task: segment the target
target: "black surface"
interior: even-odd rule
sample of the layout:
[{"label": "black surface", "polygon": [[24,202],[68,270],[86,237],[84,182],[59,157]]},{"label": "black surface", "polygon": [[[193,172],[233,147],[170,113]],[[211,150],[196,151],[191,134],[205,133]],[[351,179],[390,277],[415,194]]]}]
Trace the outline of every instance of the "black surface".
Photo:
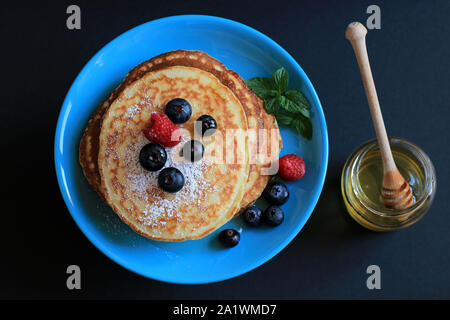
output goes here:
[{"label": "black surface", "polygon": [[[66,28],[66,9],[73,1],[24,3],[19,1],[3,4],[0,13],[2,48],[0,127],[2,146],[2,208],[0,298],[134,298],[159,299],[246,298],[335,299],[450,298],[450,218],[448,209],[449,183],[449,110],[450,3],[446,1],[258,1],[109,1],[102,3],[75,0],[82,10],[82,30],[71,31]],[[209,14],[237,20],[265,33],[292,54],[309,76],[320,97],[327,120],[330,146],[329,166],[324,189],[313,215],[299,234],[281,253],[257,269],[233,279],[213,284],[191,286],[168,284],[147,279],[122,268],[97,250],[80,231],[67,211],[58,188],[53,159],[53,141],[58,113],[66,93],[75,77],[85,64],[101,47],[126,30],[152,19],[183,13]],[[346,25],[354,20],[366,22],[366,7],[377,3],[381,9],[381,30],[369,31],[367,44],[373,72],[388,131],[392,136],[404,137],[422,147],[435,164],[438,177],[438,192],[432,209],[424,219],[408,229],[390,233],[376,233],[365,230],[350,219],[340,202],[339,175],[346,158],[357,145],[375,136],[354,55],[344,35]],[[82,289],[70,291],[66,287],[66,267],[72,264],[80,265],[82,272]],[[380,265],[382,290],[368,290],[366,268],[372,264]]]}]

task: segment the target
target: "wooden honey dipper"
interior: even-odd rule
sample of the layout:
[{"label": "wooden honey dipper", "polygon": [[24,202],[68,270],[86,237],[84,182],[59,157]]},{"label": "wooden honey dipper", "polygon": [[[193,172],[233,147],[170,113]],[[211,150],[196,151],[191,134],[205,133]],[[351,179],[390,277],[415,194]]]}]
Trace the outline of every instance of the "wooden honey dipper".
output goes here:
[{"label": "wooden honey dipper", "polygon": [[381,193],[384,204],[388,208],[399,210],[407,208],[413,204],[413,196],[409,185],[399,171],[394,161],[384,123],[370,66],[366,46],[365,37],[367,33],[367,29],[359,22],[353,22],[348,25],[346,32],[346,37],[351,43],[355,53],[360,71],[371,113],[381,154],[383,166],[383,177]]}]

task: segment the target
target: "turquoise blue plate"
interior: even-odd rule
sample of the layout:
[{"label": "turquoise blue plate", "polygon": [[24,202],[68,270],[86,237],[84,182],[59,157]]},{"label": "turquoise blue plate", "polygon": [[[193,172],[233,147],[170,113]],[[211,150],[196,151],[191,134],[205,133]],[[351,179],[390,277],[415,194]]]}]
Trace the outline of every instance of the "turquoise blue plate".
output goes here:
[{"label": "turquoise blue plate", "polygon": [[[328,156],[328,140],[326,123],[319,99],[306,74],[293,58],[275,42],[263,34],[243,24],[217,17],[196,15],[185,15],[164,18],[143,24],[119,36],[104,47],[89,61],[77,77],[68,92],[59,115],[55,139],[55,162],[58,181],[65,202],[75,222],[91,242],[101,251],[120,265],[143,276],[167,282],[191,284],[213,282],[235,277],[256,268],[276,255],[297,235],[313,211],[322,189],[326,173]],[[115,213],[98,198],[85,179],[78,161],[78,146],[84,127],[91,113],[98,105],[134,66],[159,54],[176,49],[201,50],[216,58],[246,79],[257,76],[269,76],[281,66],[286,68],[290,76],[289,88],[301,89],[312,105],[313,140],[307,141],[288,128],[280,128],[284,144],[282,155],[293,153],[300,155],[305,159],[307,170],[305,177],[299,181],[287,184],[291,194],[289,201],[282,207],[285,213],[285,220],[279,227],[248,228],[239,216],[208,236],[200,240],[171,243],[152,241],[135,233],[117,217]],[[231,227],[241,231],[241,241],[235,248],[224,249],[217,240],[220,230]]]}]

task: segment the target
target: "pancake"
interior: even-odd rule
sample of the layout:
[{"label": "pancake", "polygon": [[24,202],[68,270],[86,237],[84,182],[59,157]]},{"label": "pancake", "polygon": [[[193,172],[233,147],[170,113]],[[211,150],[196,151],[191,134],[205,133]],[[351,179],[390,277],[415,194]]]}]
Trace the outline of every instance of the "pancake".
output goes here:
[{"label": "pancake", "polygon": [[[138,233],[152,239],[166,241],[180,241],[200,238],[212,232],[232,218],[235,212],[239,209],[247,181],[249,169],[247,130],[247,118],[239,99],[213,75],[197,68],[174,66],[146,73],[143,77],[126,87],[109,107],[103,119],[99,139],[99,150],[98,163],[103,193],[108,203],[124,222]],[[149,142],[143,134],[143,129],[149,126],[151,114],[155,112],[164,112],[165,104],[175,98],[183,98],[190,102],[192,109],[192,115],[188,122],[178,125],[184,131],[182,142],[175,147],[166,149],[168,157],[165,167],[177,167],[185,176],[185,185],[179,192],[172,194],[164,192],[157,184],[158,172],[150,172],[143,169],[139,162],[139,153],[142,147]],[[184,142],[189,141],[194,135],[194,121],[203,114],[209,114],[217,120],[219,131],[232,130],[241,130],[244,139],[224,139],[223,145],[220,144],[218,131],[205,142],[205,157],[196,163],[184,161],[180,154]],[[221,154],[233,157],[234,161],[218,161]]]},{"label": "pancake", "polygon": [[[198,68],[214,75],[219,81],[230,89],[240,101],[247,116],[248,128],[253,130],[270,129],[276,135],[279,142],[279,150],[283,146],[275,117],[267,113],[264,108],[264,102],[247,87],[244,80],[236,73],[226,68],[222,63],[203,52],[197,51],[176,50],[162,54],[138,65],[130,71],[120,86],[114,90],[111,94],[93,113],[88,123],[80,143],[79,156],[81,166],[88,181],[99,194],[102,199],[104,199],[97,163],[99,142],[99,134],[103,115],[111,104],[124,89],[128,85],[141,78],[147,73],[171,66],[182,66]],[[262,170],[278,159],[278,151],[270,157],[257,157],[266,146],[270,151],[271,146],[270,142],[266,145],[257,135],[249,137],[250,152],[251,156],[249,173],[245,193],[237,213],[238,214],[250,204],[259,198],[271,176],[266,174]]]}]

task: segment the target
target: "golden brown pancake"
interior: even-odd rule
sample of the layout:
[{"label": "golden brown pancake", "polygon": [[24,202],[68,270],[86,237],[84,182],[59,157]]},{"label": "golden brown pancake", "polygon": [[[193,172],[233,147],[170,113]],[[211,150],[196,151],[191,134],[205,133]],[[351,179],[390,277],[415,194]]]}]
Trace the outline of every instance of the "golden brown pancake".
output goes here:
[{"label": "golden brown pancake", "polygon": [[[240,102],[229,88],[225,86],[213,75],[200,69],[180,66],[172,66],[147,73],[140,79],[127,86],[111,105],[104,116],[100,133],[98,162],[104,196],[111,207],[133,230],[149,238],[162,241],[179,241],[201,238],[217,229],[229,220],[239,208],[244,192],[249,171],[246,115]],[[148,127],[153,112],[164,112],[165,105],[171,100],[179,97],[188,100],[192,107],[192,117],[186,122],[178,126],[185,132],[182,141],[174,147],[165,149],[169,156],[164,167],[175,167],[184,174],[185,184],[181,190],[173,194],[165,192],[157,184],[159,171],[151,172],[142,168],[139,161],[139,153],[142,147],[149,143],[142,131]],[[206,113],[215,118],[221,131],[230,130],[241,130],[243,139],[224,139],[223,145],[218,144],[219,132],[210,137],[211,143],[205,143],[205,156],[197,162],[186,161],[180,154],[184,142],[190,141],[194,135],[194,124],[196,119]],[[225,155],[236,161],[222,161],[222,155]],[[212,157],[214,151],[218,151],[219,162]]]},{"label": "golden brown pancake", "polygon": [[[99,143],[99,134],[103,115],[111,104],[128,85],[141,78],[147,73],[171,66],[179,66],[194,67],[213,74],[219,81],[230,89],[240,101],[247,116],[248,128],[256,130],[265,129],[272,129],[278,136],[280,150],[282,146],[282,142],[275,117],[267,113],[264,108],[264,102],[247,87],[244,80],[235,72],[226,68],[222,63],[203,52],[197,51],[176,50],[162,54],[138,65],[130,71],[124,80],[98,108],[93,113],[88,123],[80,143],[79,159],[85,175],[88,181],[104,200],[97,163]],[[259,159],[257,164],[252,157],[245,193],[240,205],[241,209],[237,214],[259,198],[271,176],[262,173],[262,169],[270,166],[272,161],[277,159],[278,152],[270,158]],[[256,142],[250,138],[250,151],[253,158],[258,153],[258,149],[264,146],[271,150],[270,139],[267,146],[256,136]]]}]

